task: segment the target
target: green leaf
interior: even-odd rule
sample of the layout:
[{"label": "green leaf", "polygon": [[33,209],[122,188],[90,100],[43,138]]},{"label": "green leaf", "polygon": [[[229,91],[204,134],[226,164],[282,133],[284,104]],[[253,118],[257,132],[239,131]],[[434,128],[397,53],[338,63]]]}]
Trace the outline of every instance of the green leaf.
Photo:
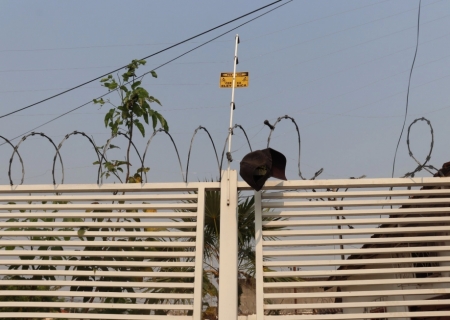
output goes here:
[{"label": "green leaf", "polygon": [[149,124],[148,119],[149,121],[148,116],[148,112],[144,112],[143,115],[144,120],[146,124]]},{"label": "green leaf", "polygon": [[153,129],[155,129],[157,125],[157,119],[158,121],[156,114],[154,113],[152,113],[152,119]]},{"label": "green leaf", "polygon": [[162,106],[162,105],[159,100],[155,98],[152,96],[150,96],[149,99],[150,102],[155,102],[161,106]]},{"label": "green leaf", "polygon": [[169,129],[167,122],[163,116],[159,113],[155,111],[155,114],[159,121],[160,121],[161,125],[164,129],[164,130],[168,131]]},{"label": "green leaf", "polygon": [[131,87],[134,91],[135,90],[137,86],[138,87],[141,83],[141,81],[137,81],[135,82],[131,85]]},{"label": "green leaf", "polygon": [[157,75],[155,71],[153,70],[149,72],[151,73],[151,75],[155,78],[157,78]]},{"label": "green leaf", "polygon": [[129,92],[128,88],[126,86],[122,85],[120,87],[121,90],[127,93]]},{"label": "green leaf", "polygon": [[146,173],[150,171],[150,168],[148,167],[141,167],[143,168],[139,168],[137,171],[137,173],[146,172]]},{"label": "green leaf", "polygon": [[141,133],[144,138],[145,136],[145,130],[143,125],[137,120],[135,120],[134,123],[137,127]]},{"label": "green leaf", "polygon": [[86,231],[85,229],[80,229],[77,231],[77,235],[80,237],[84,236],[84,235]]},{"label": "green leaf", "polygon": [[112,144],[110,144],[108,149],[116,149],[114,148],[120,149],[120,147]]},{"label": "green leaf", "polygon": [[114,115],[114,109],[112,109],[114,108],[110,109],[108,113],[106,114],[104,119],[105,127],[107,127],[110,121],[113,117]]}]

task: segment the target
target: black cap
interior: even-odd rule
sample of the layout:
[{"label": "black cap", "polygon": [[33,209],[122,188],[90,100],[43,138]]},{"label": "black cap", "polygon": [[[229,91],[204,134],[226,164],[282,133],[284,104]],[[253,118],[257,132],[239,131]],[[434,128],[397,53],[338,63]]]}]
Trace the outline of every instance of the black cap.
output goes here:
[{"label": "black cap", "polygon": [[264,185],[266,180],[270,177],[277,178],[283,180],[287,180],[285,176],[286,158],[283,154],[270,148],[259,150],[250,153],[245,156],[240,163],[240,175],[253,189],[257,191],[261,190]]}]

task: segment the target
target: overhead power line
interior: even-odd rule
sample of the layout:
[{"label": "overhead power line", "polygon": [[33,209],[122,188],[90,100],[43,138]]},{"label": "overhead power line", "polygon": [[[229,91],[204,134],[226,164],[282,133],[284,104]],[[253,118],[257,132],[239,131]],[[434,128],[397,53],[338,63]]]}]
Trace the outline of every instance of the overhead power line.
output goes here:
[{"label": "overhead power line", "polygon": [[[182,44],[206,34],[231,23],[271,6],[284,0],[278,0],[247,13],[236,18],[205,31],[198,34],[189,38],[179,42],[166,48],[149,55],[140,60],[145,60],[149,58],[164,52]],[[59,96],[74,90],[85,85],[93,82],[127,67],[127,65],[125,65],[100,76],[85,82],[81,84],[39,101],[27,106],[8,113],[1,116],[0,115],[0,119],[32,107]]]},{"label": "overhead power line", "polygon": [[419,43],[420,20],[421,4],[422,0],[419,0],[418,12],[417,23],[416,46],[414,56],[411,67],[409,77],[407,90],[406,101],[406,106],[405,111],[404,120],[399,138],[397,144],[395,151],[393,162],[392,171],[392,177],[394,177],[396,159],[399,146],[404,130],[408,113],[409,101],[409,97],[410,89],[412,74],[414,67],[417,55]]},{"label": "overhead power line", "polygon": [[[156,70],[172,62],[193,51],[221,37],[263,16],[289,3],[294,0],[290,0],[251,19],[227,31],[205,42],[200,45],[195,47],[160,65],[152,70]],[[60,115],[46,122],[23,133],[9,140],[12,141],[26,134],[44,126],[64,116],[85,106],[93,102],[91,100],[87,102]],[[102,98],[117,90],[118,89],[114,89],[96,98],[98,99]],[[143,77],[152,71],[143,74],[135,79],[139,79]],[[0,146],[4,144],[3,142]],[[126,83],[127,84],[131,82]]]}]

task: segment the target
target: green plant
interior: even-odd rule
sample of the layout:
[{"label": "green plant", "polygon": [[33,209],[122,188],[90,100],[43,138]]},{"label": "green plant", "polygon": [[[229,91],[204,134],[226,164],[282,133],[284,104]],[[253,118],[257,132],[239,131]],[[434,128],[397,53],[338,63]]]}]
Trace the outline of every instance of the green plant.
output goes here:
[{"label": "green plant", "polygon": [[[132,143],[135,126],[144,138],[145,134],[145,127],[142,120],[148,125],[151,119],[153,131],[159,122],[163,129],[168,131],[169,129],[167,122],[161,114],[151,108],[152,102],[161,105],[159,100],[149,94],[147,90],[141,86],[143,80],[136,81],[136,71],[141,65],[145,65],[146,60],[134,60],[126,67],[126,71],[122,74],[121,78],[110,75],[100,80],[101,84],[108,89],[117,91],[120,99],[118,106],[109,100],[99,99],[94,99],[93,102],[102,106],[107,103],[113,107],[106,113],[104,120],[105,127],[109,127],[113,137],[117,136],[120,131],[129,137],[125,160],[117,160],[105,161],[104,166],[105,170],[104,174],[107,179],[111,174],[115,176],[122,182],[135,182],[142,171],[147,172],[149,168],[140,167],[133,176],[130,176],[130,150]],[[124,180],[120,179],[119,172],[123,172],[123,165],[126,165],[126,175]],[[151,75],[156,78],[157,75],[155,71],[150,71]],[[118,147],[110,144],[109,149]],[[98,161],[93,164],[99,164]]]}]

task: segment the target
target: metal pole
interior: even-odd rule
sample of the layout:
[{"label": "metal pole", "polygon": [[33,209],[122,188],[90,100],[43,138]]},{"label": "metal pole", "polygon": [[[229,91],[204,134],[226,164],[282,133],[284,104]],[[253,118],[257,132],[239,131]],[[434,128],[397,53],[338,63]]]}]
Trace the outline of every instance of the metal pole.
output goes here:
[{"label": "metal pole", "polygon": [[230,170],[231,156],[231,139],[233,123],[234,98],[234,94],[236,79],[236,66],[238,62],[237,51],[240,36],[236,35],[234,62],[232,89],[232,94],[230,108],[230,123],[228,137],[228,147],[227,158],[228,162],[227,175],[227,179],[222,179],[221,184],[220,227],[220,260],[219,289],[218,314],[220,320],[237,320],[238,314],[238,261],[237,257],[238,247],[238,240],[237,193],[237,172],[234,170]]},{"label": "metal pole", "polygon": [[[228,147],[227,158],[228,162],[227,167],[227,179],[229,182],[230,176],[231,154],[231,150],[233,123],[233,112],[235,107],[234,98],[235,94],[236,74],[236,67],[238,63],[238,59],[237,55],[238,51],[238,45],[240,41],[238,33],[237,35],[236,33],[235,42],[234,66],[233,70],[232,93],[230,107],[230,121],[228,137]],[[228,188],[227,201],[227,206],[231,205],[230,204],[230,191]]]}]

